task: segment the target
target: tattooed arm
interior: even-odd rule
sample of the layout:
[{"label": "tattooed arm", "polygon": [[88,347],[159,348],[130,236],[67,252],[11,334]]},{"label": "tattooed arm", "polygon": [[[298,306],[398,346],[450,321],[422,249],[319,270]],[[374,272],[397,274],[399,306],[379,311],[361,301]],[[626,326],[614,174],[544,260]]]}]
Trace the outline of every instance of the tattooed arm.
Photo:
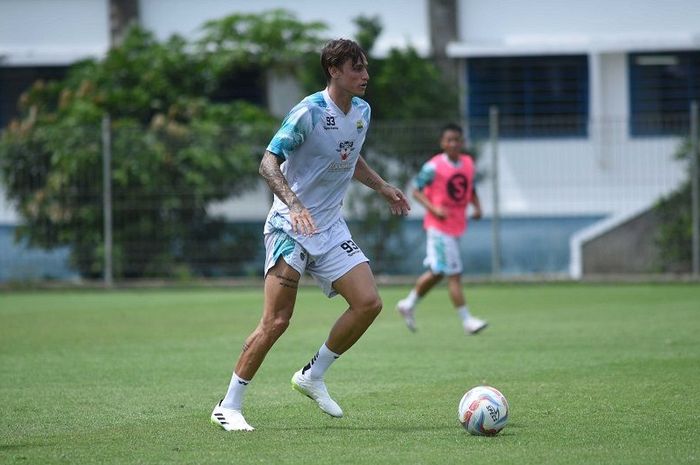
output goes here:
[{"label": "tattooed arm", "polygon": [[282,173],[280,167],[283,160],[270,152],[266,151],[261,162],[259,169],[259,173],[265,180],[273,193],[283,202],[289,207],[291,224],[293,232],[309,235],[317,232],[316,226],[310,213],[291,189],[286,179]]},{"label": "tattooed arm", "polygon": [[370,188],[380,193],[388,203],[392,214],[399,215],[407,215],[410,207],[405,196],[401,191],[382,179],[380,175],[373,170],[367,163],[361,155],[356,165],[353,177],[360,182]]}]

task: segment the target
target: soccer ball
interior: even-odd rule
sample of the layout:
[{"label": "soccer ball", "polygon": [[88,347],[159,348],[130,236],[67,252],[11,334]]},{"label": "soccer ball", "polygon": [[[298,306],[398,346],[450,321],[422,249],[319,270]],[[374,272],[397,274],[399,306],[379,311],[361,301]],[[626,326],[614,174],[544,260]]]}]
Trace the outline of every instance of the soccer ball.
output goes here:
[{"label": "soccer ball", "polygon": [[460,402],[458,408],[458,413],[459,421],[468,432],[473,435],[480,435],[491,436],[495,435],[506,426],[508,418],[509,407],[506,399],[501,392],[494,388],[489,386],[476,386],[465,393]]}]

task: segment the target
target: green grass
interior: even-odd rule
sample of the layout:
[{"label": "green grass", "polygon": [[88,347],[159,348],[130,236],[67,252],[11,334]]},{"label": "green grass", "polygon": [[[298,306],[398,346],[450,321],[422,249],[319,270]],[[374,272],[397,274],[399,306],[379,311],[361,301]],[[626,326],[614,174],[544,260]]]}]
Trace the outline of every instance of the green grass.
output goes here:
[{"label": "green grass", "polygon": [[[410,334],[392,308],[407,288],[383,288],[385,310],[358,344],[338,361],[326,375],[329,389],[347,414],[340,420],[323,415],[312,402],[292,390],[288,379],[315,353],[344,304],[340,298],[328,300],[315,288],[302,288],[291,327],[270,353],[247,392],[245,411],[247,420],[258,429],[252,433],[226,433],[209,424],[210,409],[224,393],[244,338],[260,318],[261,290],[166,290],[150,291],[0,293],[0,464],[237,464],[260,463],[347,464],[480,463],[517,464],[700,464],[700,435],[697,422],[700,402],[700,285],[607,285],[555,284],[551,285],[479,285],[466,288],[474,314],[490,320],[490,327],[476,338],[463,335],[444,288],[438,288],[422,302],[417,314],[419,333]],[[510,424],[495,438],[470,437],[456,421],[456,407],[465,390],[480,383],[499,387],[511,404]]]}]

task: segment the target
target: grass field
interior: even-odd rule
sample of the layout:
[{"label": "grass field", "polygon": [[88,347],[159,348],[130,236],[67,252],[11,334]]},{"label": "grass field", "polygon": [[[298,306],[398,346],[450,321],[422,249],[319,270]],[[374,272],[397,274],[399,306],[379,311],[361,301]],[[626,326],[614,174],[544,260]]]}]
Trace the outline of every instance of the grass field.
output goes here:
[{"label": "grass field", "polygon": [[[260,318],[261,290],[228,290],[56,291],[0,294],[0,464],[286,464],[679,464],[700,463],[698,412],[700,405],[700,286],[691,284],[621,285],[560,284],[524,285],[472,285],[466,290],[475,314],[490,321],[490,327],[478,337],[464,336],[442,287],[422,302],[417,314],[419,333],[410,334],[392,308],[407,288],[382,288],[385,310],[361,341],[327,372],[328,388],[347,414],[340,420],[324,416],[311,401],[291,389],[289,377],[315,353],[344,304],[341,299],[327,300],[316,288],[302,288],[292,325],[270,354],[247,392],[245,418],[258,429],[251,433],[226,433],[209,424],[211,409],[225,391],[243,339]],[[507,396],[511,407],[510,424],[495,438],[470,437],[456,421],[457,402],[469,387],[479,384],[493,384]]]}]

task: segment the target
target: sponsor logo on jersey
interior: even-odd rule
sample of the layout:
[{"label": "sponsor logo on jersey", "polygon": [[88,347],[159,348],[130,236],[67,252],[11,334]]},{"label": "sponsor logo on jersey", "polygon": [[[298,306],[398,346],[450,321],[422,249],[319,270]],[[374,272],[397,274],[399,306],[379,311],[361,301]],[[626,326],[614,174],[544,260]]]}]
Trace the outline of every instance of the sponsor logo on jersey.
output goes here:
[{"label": "sponsor logo on jersey", "polygon": [[344,141],[339,143],[339,148],[335,150],[340,153],[340,157],[342,161],[347,160],[348,157],[353,150],[354,141]]},{"label": "sponsor logo on jersey", "polygon": [[349,171],[354,169],[354,162],[349,158],[352,153],[354,149],[354,141],[342,141],[336,150],[339,154],[340,160],[331,163],[328,168],[328,172],[334,172]]},{"label": "sponsor logo on jersey", "polygon": [[361,133],[364,128],[364,124],[362,120],[358,120],[356,123],[356,127],[358,134]]},{"label": "sponsor logo on jersey", "polygon": [[462,201],[466,198],[469,191],[469,187],[467,177],[459,173],[454,175],[448,180],[447,185],[447,191],[449,196],[453,201],[458,202]]}]

